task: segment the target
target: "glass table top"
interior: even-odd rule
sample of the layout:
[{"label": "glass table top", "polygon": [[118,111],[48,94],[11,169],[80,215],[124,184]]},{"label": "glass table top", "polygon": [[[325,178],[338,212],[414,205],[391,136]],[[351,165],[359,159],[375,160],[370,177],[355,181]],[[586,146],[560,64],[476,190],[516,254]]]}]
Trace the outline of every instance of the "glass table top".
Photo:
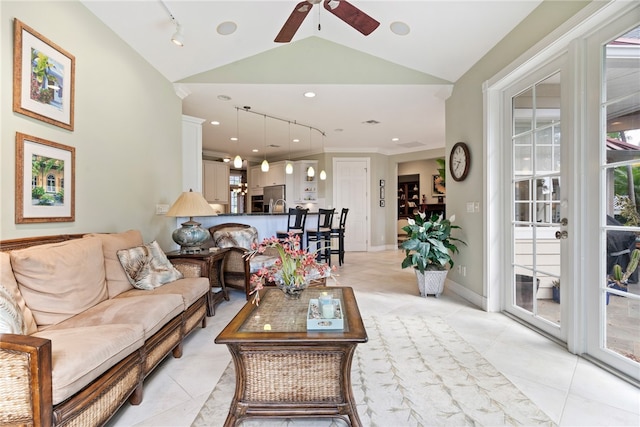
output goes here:
[{"label": "glass table top", "polygon": [[[327,288],[323,287],[317,288],[312,287],[306,289],[301,295],[299,299],[288,299],[280,289],[268,289],[263,295],[259,304],[241,325],[237,332],[307,332],[307,315],[310,299],[317,299],[322,295],[332,295],[332,299],[338,299],[344,311],[345,307],[341,288]],[[348,332],[349,328],[346,313],[343,313],[344,327],[340,332]]]}]

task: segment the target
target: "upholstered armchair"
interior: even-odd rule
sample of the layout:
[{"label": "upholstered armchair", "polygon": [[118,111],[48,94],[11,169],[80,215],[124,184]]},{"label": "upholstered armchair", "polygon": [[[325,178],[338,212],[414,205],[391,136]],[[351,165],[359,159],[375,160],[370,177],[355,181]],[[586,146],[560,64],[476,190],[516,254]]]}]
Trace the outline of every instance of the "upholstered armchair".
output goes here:
[{"label": "upholstered armchair", "polygon": [[[256,256],[249,260],[244,259],[243,255],[255,244],[261,243],[258,239],[258,232],[256,228],[245,224],[231,223],[226,223],[210,227],[211,240],[209,243],[211,247],[230,248],[223,262],[222,269],[222,276],[226,287],[244,290],[248,301],[252,289],[250,283],[251,274],[257,272],[260,268],[271,266],[278,258],[277,250],[275,248],[267,248],[265,254]],[[272,249],[274,252],[268,252]]]}]

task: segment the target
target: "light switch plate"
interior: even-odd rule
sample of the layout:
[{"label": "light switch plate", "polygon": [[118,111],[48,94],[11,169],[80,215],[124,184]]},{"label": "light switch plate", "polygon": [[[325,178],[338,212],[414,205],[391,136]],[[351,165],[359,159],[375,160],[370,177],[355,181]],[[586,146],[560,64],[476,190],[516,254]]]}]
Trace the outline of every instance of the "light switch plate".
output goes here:
[{"label": "light switch plate", "polygon": [[466,205],[466,209],[467,213],[473,213],[474,211],[474,203],[472,202],[467,202]]},{"label": "light switch plate", "polygon": [[163,215],[167,213],[169,209],[169,205],[167,204],[157,204],[156,207],[156,215]]}]

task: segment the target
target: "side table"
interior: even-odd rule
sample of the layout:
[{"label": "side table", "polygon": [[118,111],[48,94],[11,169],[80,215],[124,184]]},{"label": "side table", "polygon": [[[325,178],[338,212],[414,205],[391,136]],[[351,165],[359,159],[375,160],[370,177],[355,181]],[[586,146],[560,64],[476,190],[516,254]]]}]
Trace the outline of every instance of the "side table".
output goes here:
[{"label": "side table", "polygon": [[[203,272],[203,276],[209,277],[211,291],[207,294],[207,317],[215,316],[215,306],[223,300],[229,301],[228,293],[222,275],[222,264],[226,255],[229,250],[228,248],[217,248],[212,252],[208,250],[197,253],[180,253],[180,251],[174,251],[166,253],[168,259],[195,259],[205,261],[207,271]],[[213,288],[221,288],[221,291],[214,293]]]}]

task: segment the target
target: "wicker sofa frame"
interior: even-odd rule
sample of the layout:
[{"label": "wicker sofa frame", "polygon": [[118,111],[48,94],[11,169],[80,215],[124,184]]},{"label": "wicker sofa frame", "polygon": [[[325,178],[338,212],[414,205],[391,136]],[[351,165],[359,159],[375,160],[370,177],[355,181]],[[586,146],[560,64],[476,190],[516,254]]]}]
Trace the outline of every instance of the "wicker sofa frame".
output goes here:
[{"label": "wicker sofa frame", "polygon": [[[52,353],[50,340],[31,336],[8,334],[0,334],[0,425],[51,426],[76,426],[80,427],[104,425],[127,400],[134,405],[141,404],[143,397],[143,381],[163,359],[171,353],[176,359],[182,356],[184,338],[200,324],[206,328],[206,296],[202,296],[184,311],[171,320],[152,336],[145,341],[144,345],[109,369],[86,387],[64,401],[54,406],[52,402]],[[0,241],[0,251],[9,251],[49,243],[55,243],[84,237],[84,233],[36,237]],[[201,276],[205,270],[203,261],[182,259],[176,262],[188,264],[186,268],[193,272],[193,276]]]}]

